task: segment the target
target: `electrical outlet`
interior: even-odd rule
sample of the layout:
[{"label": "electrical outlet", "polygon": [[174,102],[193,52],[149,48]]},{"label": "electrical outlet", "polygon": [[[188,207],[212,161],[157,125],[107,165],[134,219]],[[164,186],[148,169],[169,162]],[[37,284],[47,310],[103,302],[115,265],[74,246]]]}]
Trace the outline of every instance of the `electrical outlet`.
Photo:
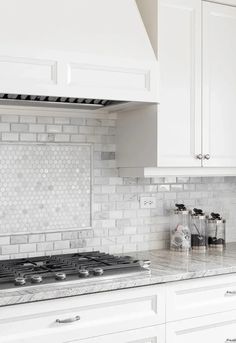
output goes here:
[{"label": "electrical outlet", "polygon": [[153,195],[153,197],[140,197],[140,208],[143,209],[149,209],[156,208],[157,202],[156,204],[156,199]]}]

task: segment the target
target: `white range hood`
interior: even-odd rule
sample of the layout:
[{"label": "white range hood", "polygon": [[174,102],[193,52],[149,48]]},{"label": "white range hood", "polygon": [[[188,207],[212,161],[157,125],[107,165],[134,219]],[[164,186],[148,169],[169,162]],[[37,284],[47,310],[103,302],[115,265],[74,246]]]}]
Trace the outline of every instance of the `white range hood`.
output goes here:
[{"label": "white range hood", "polygon": [[157,83],[157,61],[137,7],[135,0],[5,0],[0,0],[2,14],[0,24],[1,35],[0,40],[0,98],[6,103],[13,103],[20,104],[24,101],[28,101],[30,105],[36,102],[43,104],[47,103],[58,104],[88,105],[95,108],[113,104],[118,101],[125,102],[158,102]]}]

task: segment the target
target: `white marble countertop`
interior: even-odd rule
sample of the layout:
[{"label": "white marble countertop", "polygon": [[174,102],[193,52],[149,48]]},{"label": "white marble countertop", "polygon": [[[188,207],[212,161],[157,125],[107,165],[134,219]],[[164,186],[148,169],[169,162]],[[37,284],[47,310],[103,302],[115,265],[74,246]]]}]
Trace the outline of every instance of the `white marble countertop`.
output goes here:
[{"label": "white marble countertop", "polygon": [[186,254],[171,252],[168,250],[155,250],[129,254],[139,259],[151,259],[150,276],[146,273],[135,274],[130,277],[105,277],[74,281],[72,282],[66,281],[62,283],[57,282],[47,285],[33,286],[0,290],[0,306],[10,305],[50,299],[94,293],[134,287],[164,283],[188,279],[226,274],[232,273],[236,273],[236,243],[228,244],[225,252],[215,251],[209,251],[206,253],[191,252],[188,257]]}]

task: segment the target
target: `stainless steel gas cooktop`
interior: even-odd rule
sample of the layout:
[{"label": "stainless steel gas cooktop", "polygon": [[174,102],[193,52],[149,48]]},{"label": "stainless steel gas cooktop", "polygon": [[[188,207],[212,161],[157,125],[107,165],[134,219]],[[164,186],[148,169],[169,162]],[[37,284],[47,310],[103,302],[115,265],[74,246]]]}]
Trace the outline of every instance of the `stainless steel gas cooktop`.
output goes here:
[{"label": "stainless steel gas cooktop", "polygon": [[0,261],[0,289],[5,289],[15,287],[20,287],[30,286],[38,284],[46,284],[56,282],[70,281],[87,278],[88,279],[107,276],[107,277],[124,275],[138,273],[147,272],[151,261],[142,261],[136,260],[129,256],[116,256],[96,251],[94,252],[90,252],[71,254],[47,256]]}]

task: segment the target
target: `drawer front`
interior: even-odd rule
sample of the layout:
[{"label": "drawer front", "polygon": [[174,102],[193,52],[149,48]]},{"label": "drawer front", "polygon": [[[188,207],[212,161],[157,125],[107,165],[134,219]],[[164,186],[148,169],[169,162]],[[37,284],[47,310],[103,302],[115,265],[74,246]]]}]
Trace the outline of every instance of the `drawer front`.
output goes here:
[{"label": "drawer front", "polygon": [[229,312],[195,318],[176,322],[168,323],[166,327],[166,343],[195,343],[204,342],[225,343],[236,342],[236,311],[229,311]]},{"label": "drawer front", "polygon": [[17,305],[0,308],[0,343],[15,342],[14,339],[18,339],[19,343],[28,342],[28,339],[34,337],[34,343],[41,343],[46,339],[50,339],[50,343],[58,343],[73,340],[103,335],[115,332],[145,327],[164,323],[165,319],[164,291],[164,287],[144,287],[137,289],[132,289],[73,297],[69,298],[46,301],[37,303]]},{"label": "drawer front", "polygon": [[201,316],[214,313],[236,309],[236,277],[235,273],[230,275],[227,275],[184,281],[171,284],[167,286],[166,295],[166,316],[167,322],[171,321],[180,320],[186,318]]},{"label": "drawer front", "polygon": [[[55,334],[54,341],[61,343],[118,343],[165,343],[165,325],[154,326],[149,328],[145,328],[137,330],[133,330],[121,332],[114,334],[112,334],[85,339],[80,340],[76,339],[70,340],[62,340],[59,334]],[[30,343],[35,342],[35,336],[32,336],[26,339],[22,339],[19,337],[6,342],[10,343]],[[44,340],[45,343],[51,342],[49,337],[45,337]]]},{"label": "drawer front", "polygon": [[120,333],[93,338],[82,340],[66,342],[64,343],[120,343],[165,343],[165,326],[163,325],[153,327],[136,330],[127,331]]}]

